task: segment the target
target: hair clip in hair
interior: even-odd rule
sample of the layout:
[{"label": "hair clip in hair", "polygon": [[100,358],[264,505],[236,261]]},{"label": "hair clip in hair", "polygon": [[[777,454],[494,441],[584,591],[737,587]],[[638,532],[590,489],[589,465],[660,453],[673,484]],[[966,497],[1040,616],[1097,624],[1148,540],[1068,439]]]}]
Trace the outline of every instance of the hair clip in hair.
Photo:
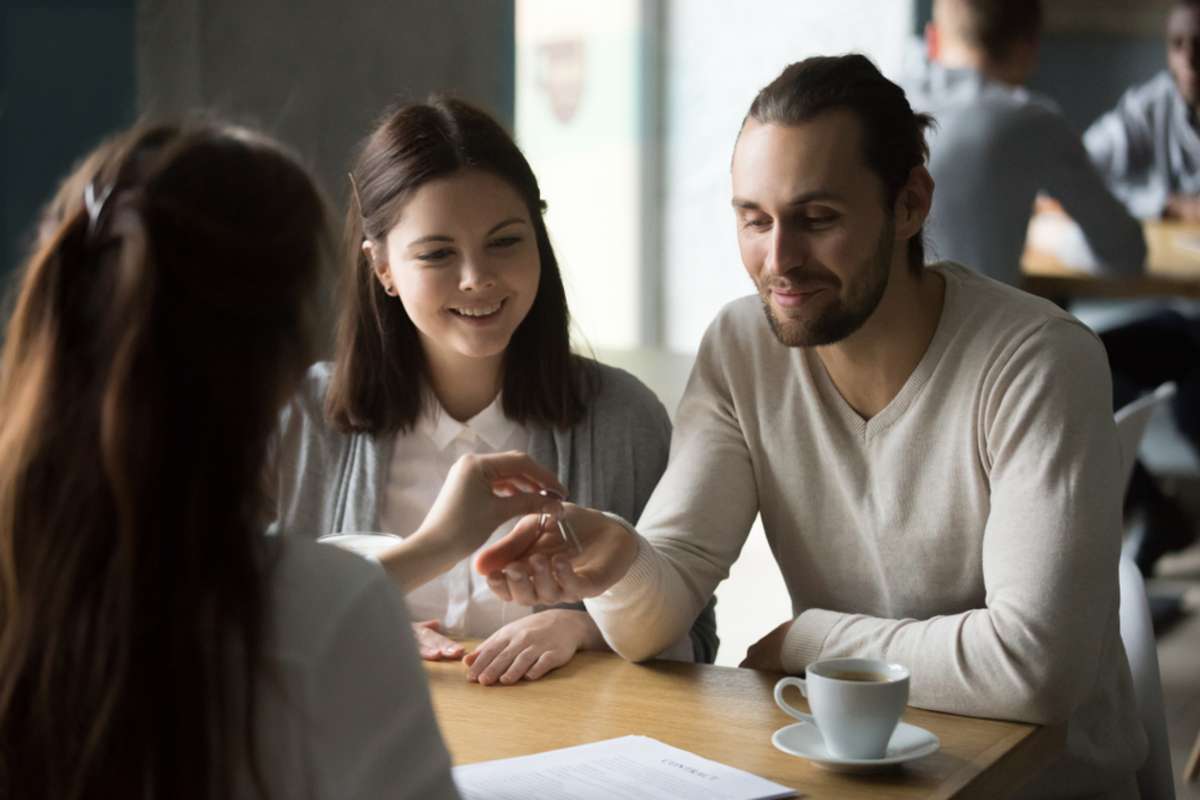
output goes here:
[{"label": "hair clip in hair", "polygon": [[97,199],[93,180],[89,182],[84,191],[84,201],[88,217],[88,234],[92,233],[97,227],[106,202],[112,192],[113,186],[107,186]]}]

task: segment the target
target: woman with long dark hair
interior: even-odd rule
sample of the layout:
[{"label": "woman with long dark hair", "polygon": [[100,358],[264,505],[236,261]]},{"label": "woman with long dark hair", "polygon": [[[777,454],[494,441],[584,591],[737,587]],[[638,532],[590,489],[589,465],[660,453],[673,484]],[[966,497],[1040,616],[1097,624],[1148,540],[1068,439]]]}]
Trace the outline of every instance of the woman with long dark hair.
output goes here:
[{"label": "woman with long dark hair", "polygon": [[[449,761],[434,722],[402,599],[386,576],[356,557],[297,538],[266,537],[264,461],[280,410],[309,363],[309,297],[323,259],[324,206],[306,172],[274,143],[245,130],[202,124],[137,128],[100,147],[66,180],[44,216],[38,241],[22,272],[0,364],[0,797],[38,798],[453,797]],[[555,477],[520,455],[508,453],[458,462],[429,515],[407,542],[401,585],[412,586],[456,561],[504,518],[537,510],[544,500],[514,489],[562,491]]]},{"label": "woman with long dark hair", "polygon": [[[335,361],[315,366],[284,419],[280,442],[279,512],[282,529],[404,534],[425,514],[448,465],[461,455],[516,448],[555,471],[574,501],[635,521],[667,462],[671,426],[662,404],[636,377],[571,352],[568,313],[562,279],[543,219],[544,203],[532,169],[507,132],[486,113],[460,100],[436,97],[427,102],[402,106],[385,114],[363,145],[350,175],[352,198],[348,214],[341,321]],[[606,647],[583,607],[538,610],[518,593],[513,604],[499,600],[466,559],[407,598],[423,658],[466,658],[469,677],[487,685],[537,678],[569,660],[578,649]],[[711,661],[716,651],[715,620],[710,606],[700,617],[691,634],[668,653],[675,657]],[[367,544],[389,572],[403,543],[389,547]],[[528,583],[550,580],[547,564],[535,561]],[[486,639],[468,655],[458,638]]]}]

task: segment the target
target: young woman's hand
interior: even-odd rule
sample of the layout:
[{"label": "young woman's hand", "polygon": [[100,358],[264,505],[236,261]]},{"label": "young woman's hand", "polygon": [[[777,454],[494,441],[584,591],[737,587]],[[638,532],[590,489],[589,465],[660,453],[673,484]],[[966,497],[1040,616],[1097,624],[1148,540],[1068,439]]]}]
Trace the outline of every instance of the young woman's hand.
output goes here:
[{"label": "young woman's hand", "polygon": [[428,620],[412,623],[413,633],[417,643],[420,657],[425,660],[436,661],[461,659],[465,653],[463,645],[445,636],[441,631],[439,620]]},{"label": "young woman's hand", "polygon": [[520,520],[511,532],[479,553],[476,560],[476,571],[486,576],[490,587],[502,599],[522,605],[549,605],[577,601],[600,594],[623,577],[638,554],[638,537],[623,525],[594,510],[563,502],[561,511],[579,540],[582,550],[577,552],[562,536],[554,523],[555,515],[531,515]]},{"label": "young woman's hand", "polygon": [[499,525],[514,517],[539,511],[556,510],[557,501],[538,495],[539,491],[546,490],[560,497],[565,496],[566,491],[552,471],[542,466],[524,453],[511,451],[484,455],[473,454],[460,457],[451,468],[437,496],[415,536],[436,539],[454,546],[460,559],[473,552],[486,541]]},{"label": "young woman's hand", "polygon": [[565,489],[554,474],[523,453],[512,451],[503,453],[463,455],[453,465],[438,495],[418,530],[378,555],[380,562],[402,592],[409,592],[441,574],[481,546],[500,524],[514,517],[541,512],[556,514],[561,510],[560,497],[565,496]]},{"label": "young woman's hand", "polygon": [[604,644],[598,629],[586,612],[569,609],[550,609],[521,618],[502,627],[465,657],[464,662],[468,668],[468,679],[484,685],[502,684],[509,685],[522,680],[535,680],[569,661],[579,649],[600,649]]}]

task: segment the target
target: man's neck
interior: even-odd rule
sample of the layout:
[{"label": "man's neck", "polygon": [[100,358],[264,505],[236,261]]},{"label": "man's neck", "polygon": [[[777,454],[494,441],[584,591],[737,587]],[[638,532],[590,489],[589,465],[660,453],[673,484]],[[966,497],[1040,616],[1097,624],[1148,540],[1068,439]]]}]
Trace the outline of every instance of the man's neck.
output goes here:
[{"label": "man's neck", "polygon": [[927,351],[941,317],[946,281],[936,272],[925,268],[915,274],[904,264],[898,270],[894,270],[884,295],[875,311],[857,332],[835,344],[816,348],[816,352],[832,381],[845,401],[864,419],[870,419],[884,409],[901,390]]},{"label": "man's neck", "polygon": [[982,51],[964,44],[948,42],[942,45],[935,60],[947,69],[967,69],[978,73],[988,80],[1016,87],[1023,85],[1025,77],[1016,66],[1007,62],[989,59]]}]

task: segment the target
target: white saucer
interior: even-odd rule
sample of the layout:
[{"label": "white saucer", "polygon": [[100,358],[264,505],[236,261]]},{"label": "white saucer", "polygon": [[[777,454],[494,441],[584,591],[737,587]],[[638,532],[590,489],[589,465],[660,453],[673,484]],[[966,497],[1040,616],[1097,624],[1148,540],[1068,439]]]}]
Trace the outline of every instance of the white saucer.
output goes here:
[{"label": "white saucer", "polygon": [[783,752],[805,758],[829,770],[841,772],[868,772],[880,770],[930,755],[940,749],[940,742],[936,735],[918,726],[900,722],[889,741],[884,757],[876,759],[847,759],[834,756],[827,751],[822,735],[812,723],[798,722],[777,730],[772,737],[772,744]]}]

